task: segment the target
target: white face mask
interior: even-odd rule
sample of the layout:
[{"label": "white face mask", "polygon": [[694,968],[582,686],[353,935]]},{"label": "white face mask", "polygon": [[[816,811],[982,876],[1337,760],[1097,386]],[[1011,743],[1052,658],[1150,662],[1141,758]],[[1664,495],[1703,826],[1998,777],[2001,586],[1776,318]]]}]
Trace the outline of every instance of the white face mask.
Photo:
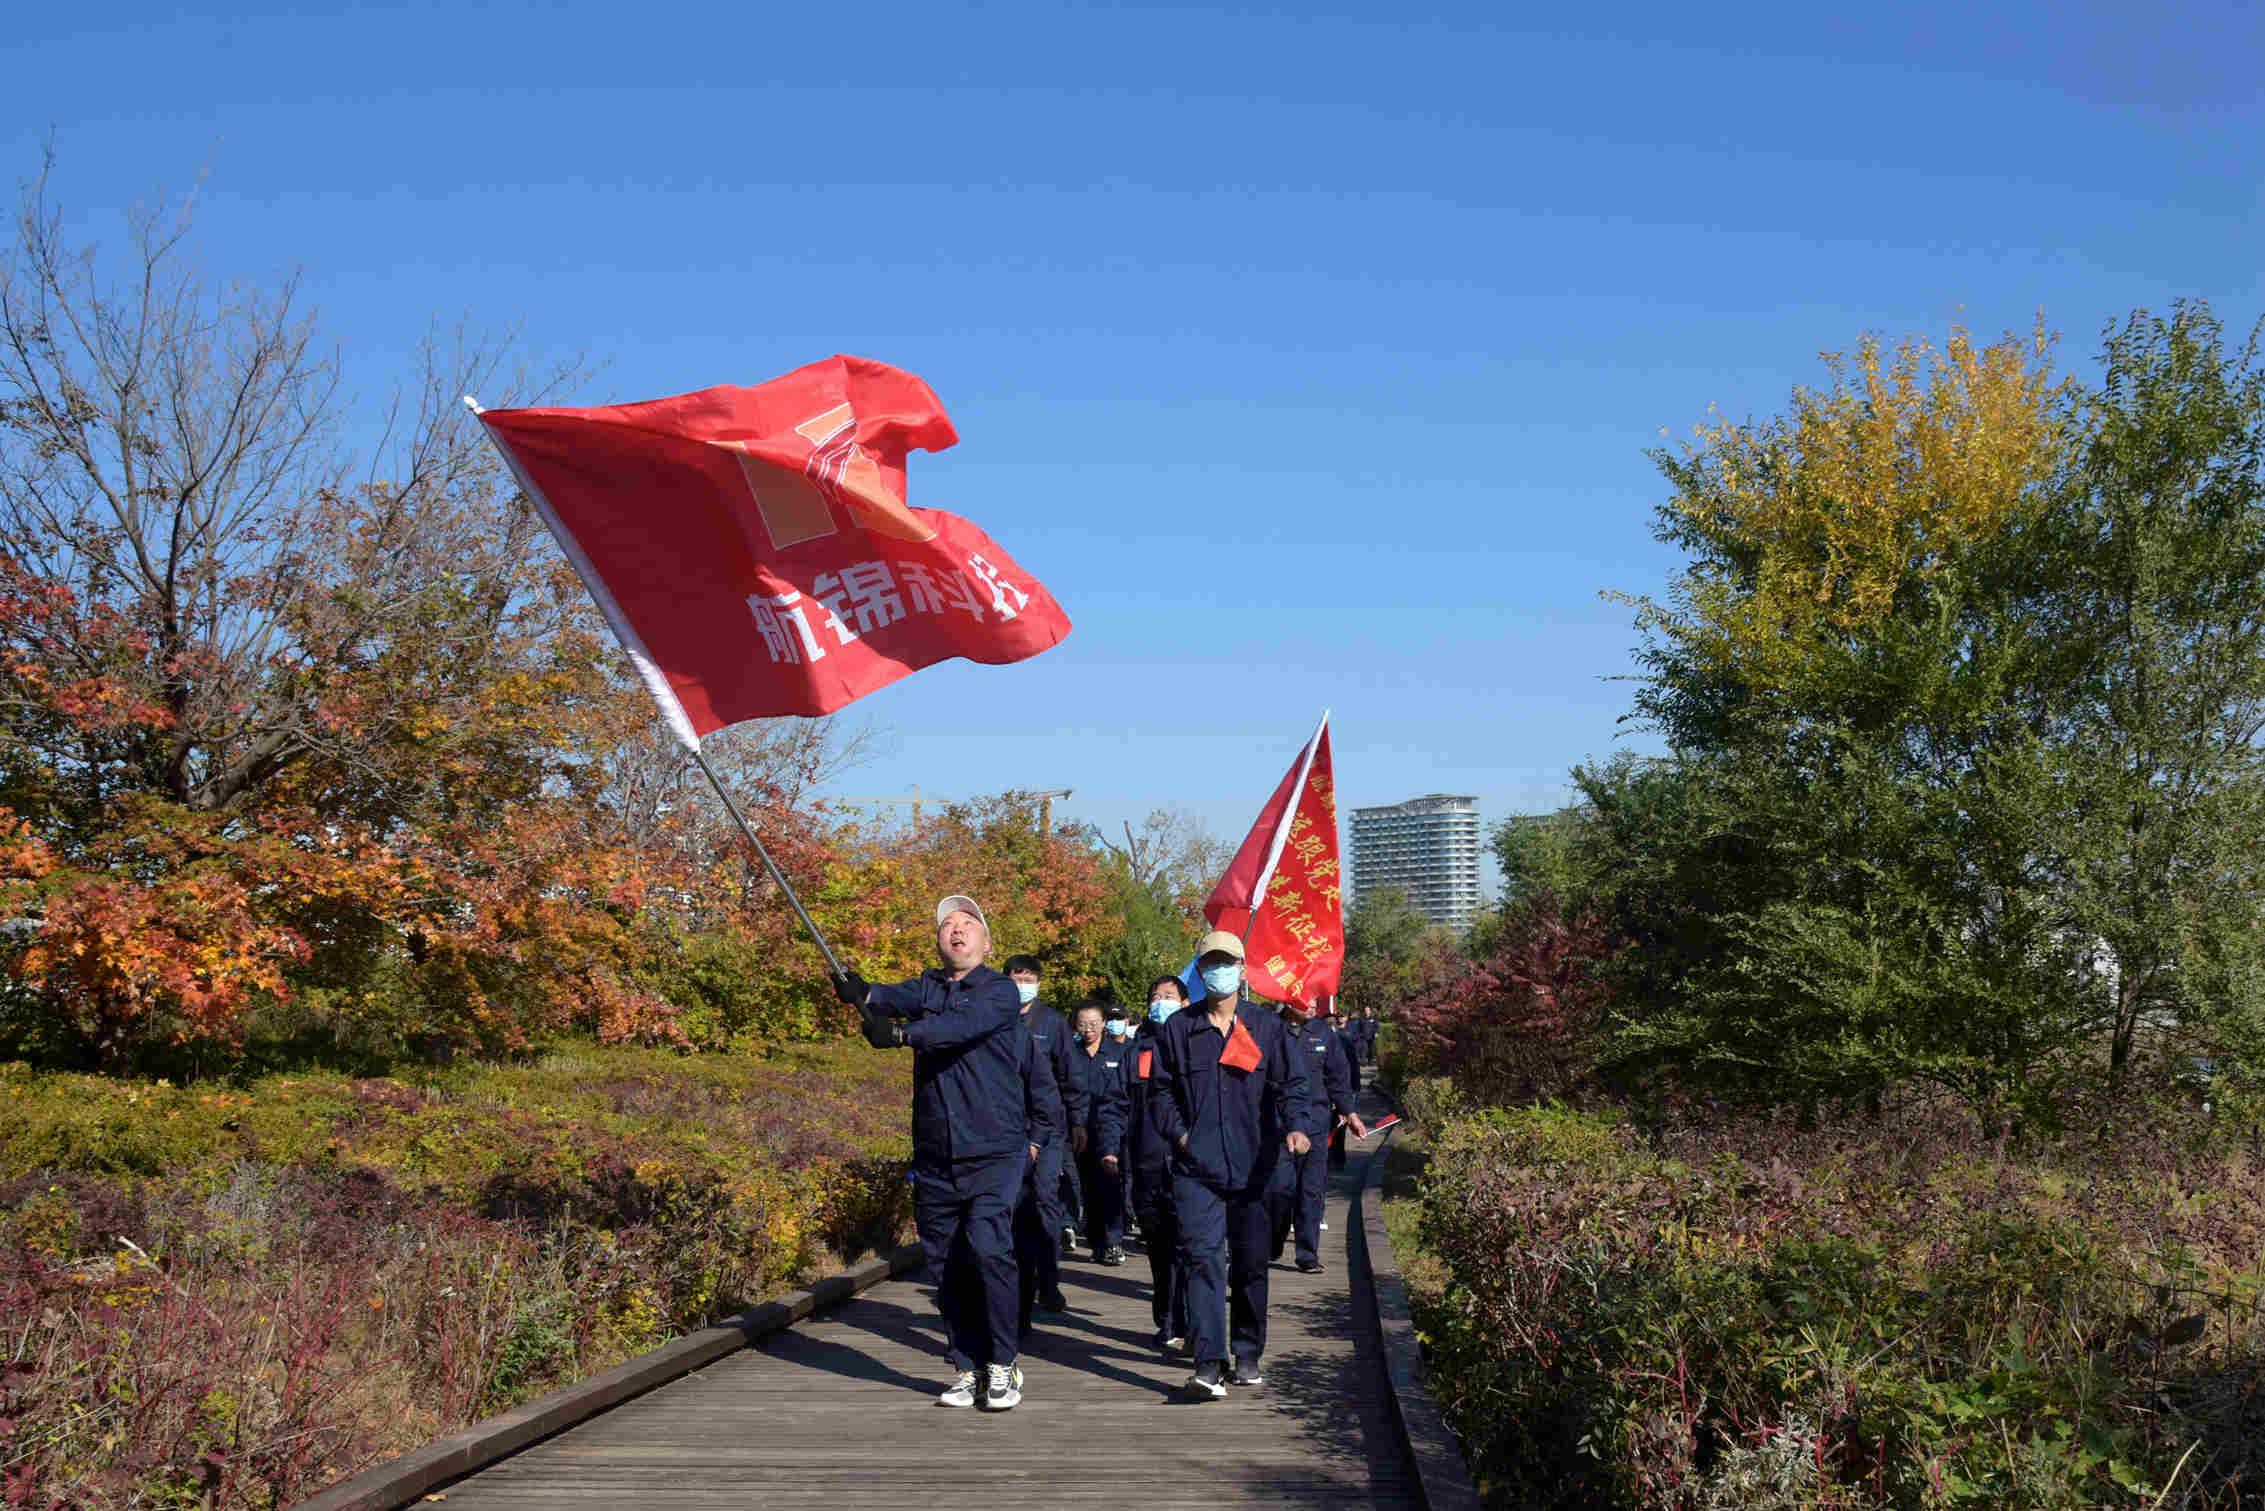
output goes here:
[{"label": "white face mask", "polygon": [[1038,983],[1017,981],[1015,984],[1020,1002],[1026,1006],[1034,1002],[1040,992]]}]

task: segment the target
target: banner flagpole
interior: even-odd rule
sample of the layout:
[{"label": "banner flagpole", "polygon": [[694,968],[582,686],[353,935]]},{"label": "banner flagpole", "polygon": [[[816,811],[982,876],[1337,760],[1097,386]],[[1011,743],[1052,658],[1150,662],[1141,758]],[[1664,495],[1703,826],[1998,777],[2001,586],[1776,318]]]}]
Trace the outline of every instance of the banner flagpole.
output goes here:
[{"label": "banner flagpole", "polygon": [[577,542],[505,443],[484,421],[484,408],[469,394],[462,399],[572,565],[637,670],[672,734],[690,753],[738,829],[819,950],[833,976],[845,974],[840,961],[710,763],[682,705]]},{"label": "banner flagpole", "polygon": [[832,975],[841,976],[846,972],[825,938],[770,855],[709,762],[704,751],[696,747],[692,751],[695,760],[747,842],[752,848],[772,880],[779,888],[824,958]]}]

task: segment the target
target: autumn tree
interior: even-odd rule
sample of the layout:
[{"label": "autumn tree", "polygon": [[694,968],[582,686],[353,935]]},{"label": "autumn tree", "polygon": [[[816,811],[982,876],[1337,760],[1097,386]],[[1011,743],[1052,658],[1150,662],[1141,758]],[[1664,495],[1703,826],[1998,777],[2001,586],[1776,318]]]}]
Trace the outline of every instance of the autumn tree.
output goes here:
[{"label": "autumn tree", "polygon": [[250,1003],[283,997],[285,973],[340,992],[364,990],[374,951],[399,950],[403,970],[426,970],[449,941],[478,935],[482,895],[539,873],[560,845],[532,810],[565,791],[634,718],[629,687],[580,589],[453,400],[465,387],[533,391],[502,369],[499,350],[464,338],[428,339],[421,370],[366,430],[376,438],[358,464],[341,398],[342,366],[288,279],[267,288],[208,280],[191,261],[186,209],[137,214],[124,251],[74,243],[41,175],[24,194],[0,267],[0,801],[36,833],[56,862],[36,883],[43,938],[17,965],[97,1053],[111,1058],[138,1042],[226,1037]]}]

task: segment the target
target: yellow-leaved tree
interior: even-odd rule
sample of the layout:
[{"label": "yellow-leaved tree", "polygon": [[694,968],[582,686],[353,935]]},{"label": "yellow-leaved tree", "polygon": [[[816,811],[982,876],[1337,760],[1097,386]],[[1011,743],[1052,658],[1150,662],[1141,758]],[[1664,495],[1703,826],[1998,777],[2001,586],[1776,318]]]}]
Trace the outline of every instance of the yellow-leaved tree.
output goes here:
[{"label": "yellow-leaved tree", "polygon": [[2044,488],[2065,456],[2064,387],[2050,369],[2051,340],[2043,330],[1979,347],[1965,330],[1954,328],[1944,346],[1909,338],[1891,349],[1869,337],[1851,354],[1826,354],[1827,384],[1794,389],[1787,413],[1764,421],[1705,423],[1681,452],[1658,457],[1676,492],[1663,512],[1663,534],[1690,553],[1690,564],[1665,603],[1637,599],[1640,622],[1669,654],[1758,690],[1794,691],[1832,674],[1836,652],[1883,620],[1901,594],[1930,581],[1978,543],[1998,537],[2043,506]]}]

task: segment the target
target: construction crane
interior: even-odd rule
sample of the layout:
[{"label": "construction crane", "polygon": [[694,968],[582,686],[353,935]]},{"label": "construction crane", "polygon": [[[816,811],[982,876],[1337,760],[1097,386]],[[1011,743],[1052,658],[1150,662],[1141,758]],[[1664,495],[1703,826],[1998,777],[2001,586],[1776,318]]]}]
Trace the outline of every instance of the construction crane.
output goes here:
[{"label": "construction crane", "polygon": [[945,802],[951,801],[931,794],[924,796],[915,782],[909,796],[856,797],[848,796],[837,796],[825,798],[829,803],[846,806],[902,804],[910,806],[913,827],[917,830],[920,823],[922,803]]},{"label": "construction crane", "polygon": [[1052,836],[1051,811],[1053,800],[1058,797],[1066,801],[1073,796],[1073,789],[1063,788],[1038,791],[1021,791],[1020,796],[1038,798],[1041,806],[1041,817],[1040,832],[1042,836]]},{"label": "construction crane", "polygon": [[[850,806],[901,804],[910,805],[913,827],[918,830],[922,804],[948,802],[952,800],[931,794],[923,795],[916,784],[912,784],[912,793],[907,796],[829,796],[825,800],[835,805]],[[1006,796],[1038,799],[1041,809],[1040,833],[1051,835],[1051,811],[1053,800],[1059,798],[1066,801],[1073,796],[1073,788],[1041,790],[1012,789]]]}]

